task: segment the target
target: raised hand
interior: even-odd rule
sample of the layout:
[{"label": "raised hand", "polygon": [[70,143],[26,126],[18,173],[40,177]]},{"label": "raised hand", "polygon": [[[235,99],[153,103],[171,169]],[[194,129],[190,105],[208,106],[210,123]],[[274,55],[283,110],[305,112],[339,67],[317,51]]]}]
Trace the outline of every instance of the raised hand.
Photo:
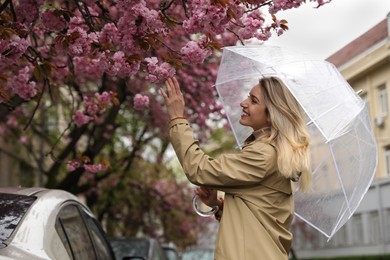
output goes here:
[{"label": "raised hand", "polygon": [[185,101],[178,82],[176,78],[174,77],[172,78],[168,78],[165,83],[167,88],[167,93],[162,89],[164,88],[160,88],[160,92],[164,98],[166,106],[167,106],[167,111],[170,117],[170,119],[178,118],[179,117],[183,117],[184,113]]}]

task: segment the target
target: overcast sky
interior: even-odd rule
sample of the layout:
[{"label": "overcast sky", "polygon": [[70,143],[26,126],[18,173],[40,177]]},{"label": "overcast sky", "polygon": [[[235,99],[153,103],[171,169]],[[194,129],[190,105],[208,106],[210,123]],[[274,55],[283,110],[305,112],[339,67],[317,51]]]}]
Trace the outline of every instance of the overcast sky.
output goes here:
[{"label": "overcast sky", "polygon": [[273,36],[268,42],[268,44],[277,45],[303,51],[318,58],[325,59],[364,33],[385,18],[390,11],[390,0],[332,0],[332,2],[315,10],[313,3],[308,2],[299,8],[281,12],[277,16],[278,20],[283,18],[288,21],[289,30],[283,35],[279,37]]}]

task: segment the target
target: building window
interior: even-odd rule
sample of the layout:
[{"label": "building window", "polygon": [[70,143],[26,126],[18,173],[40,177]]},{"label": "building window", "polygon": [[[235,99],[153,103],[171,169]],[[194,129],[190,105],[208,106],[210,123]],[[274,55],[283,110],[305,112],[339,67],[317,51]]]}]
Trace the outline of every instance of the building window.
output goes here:
[{"label": "building window", "polygon": [[383,116],[387,116],[388,112],[388,101],[386,85],[381,85],[378,89],[379,111],[379,115]]},{"label": "building window", "polygon": [[388,147],[385,147],[384,153],[385,171],[385,176],[390,176],[390,146],[386,146]]},{"label": "building window", "polygon": [[384,211],[385,218],[384,219],[384,229],[383,227],[384,235],[384,241],[386,244],[390,243],[390,235],[388,231],[389,229],[390,231],[390,208],[386,208]]},{"label": "building window", "polygon": [[375,245],[381,243],[381,235],[380,220],[378,211],[373,211],[369,213],[369,217],[367,223],[369,226],[368,234],[367,234],[369,238],[367,242],[370,244]]},{"label": "building window", "polygon": [[362,245],[364,240],[364,236],[363,227],[362,217],[361,213],[357,213],[351,217],[352,231],[352,245]]}]

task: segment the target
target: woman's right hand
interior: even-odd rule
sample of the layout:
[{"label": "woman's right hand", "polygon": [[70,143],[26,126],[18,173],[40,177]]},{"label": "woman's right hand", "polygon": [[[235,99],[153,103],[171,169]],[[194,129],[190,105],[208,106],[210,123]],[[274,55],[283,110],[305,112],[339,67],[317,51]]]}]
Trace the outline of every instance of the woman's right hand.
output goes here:
[{"label": "woman's right hand", "polygon": [[163,88],[160,88],[160,92],[164,99],[165,103],[167,107],[167,111],[170,118],[171,119],[183,117],[185,104],[184,98],[180,88],[178,80],[174,77],[172,78],[168,78],[166,81],[167,92],[165,92]]},{"label": "woman's right hand", "polygon": [[217,196],[217,192],[219,192],[215,189],[203,187],[199,187],[195,189],[195,194],[199,196],[199,197],[203,203],[210,207],[219,206],[220,206],[220,201]]}]

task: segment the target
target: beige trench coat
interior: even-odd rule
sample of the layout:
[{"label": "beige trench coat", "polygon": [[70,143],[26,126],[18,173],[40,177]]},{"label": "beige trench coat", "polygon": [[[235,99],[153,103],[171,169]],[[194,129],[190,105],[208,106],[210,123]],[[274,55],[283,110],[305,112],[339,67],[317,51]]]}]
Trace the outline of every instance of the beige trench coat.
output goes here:
[{"label": "beige trench coat", "polygon": [[246,144],[241,151],[233,154],[223,154],[216,158],[211,158],[200,149],[198,141],[193,138],[193,132],[186,119],[175,119],[169,123],[169,131],[171,142],[187,177],[195,185],[212,187],[225,192],[224,207],[215,246],[215,259],[220,260],[287,260],[293,236],[289,231],[293,216],[294,208],[291,180],[284,178],[278,173],[276,164],[277,156],[274,146],[256,139]]}]

